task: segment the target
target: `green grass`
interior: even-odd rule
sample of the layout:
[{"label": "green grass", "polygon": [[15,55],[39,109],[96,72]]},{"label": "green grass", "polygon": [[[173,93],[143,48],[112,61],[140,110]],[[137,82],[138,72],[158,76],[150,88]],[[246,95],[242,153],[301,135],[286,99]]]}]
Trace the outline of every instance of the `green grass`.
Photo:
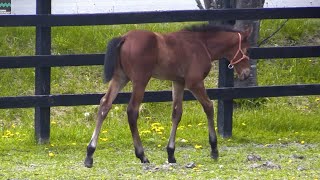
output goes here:
[{"label": "green grass", "polygon": [[[319,179],[320,152],[319,148],[320,140],[320,96],[267,98],[236,100],[237,105],[233,118],[233,137],[229,139],[219,139],[220,160],[216,162],[210,159],[206,120],[201,107],[197,101],[184,102],[184,112],[177,136],[177,165],[172,166],[165,163],[167,155],[165,149],[171,126],[171,103],[145,103],[140,109],[139,127],[146,153],[152,163],[148,165],[141,165],[134,155],[131,136],[126,117],[126,105],[115,105],[104,124],[95,156],[93,169],[87,169],[83,167],[86,146],[94,129],[97,106],[51,107],[51,142],[46,145],[37,145],[34,140],[34,109],[0,109],[0,179],[161,179],[165,178],[176,179]],[[158,24],[82,27],[62,27],[52,28],[52,54],[71,54],[104,53],[107,40],[133,29],[147,29],[159,32],[169,32],[177,30],[190,23],[164,23]],[[319,58],[308,58],[304,59],[262,60],[258,62],[258,85],[273,85],[319,83],[320,77],[320,69]],[[89,66],[87,67],[52,67],[51,93],[57,94],[106,92],[107,85],[102,83],[102,66]],[[285,45],[317,45],[320,35],[318,31],[320,24],[319,20],[290,20],[284,28],[264,46]],[[0,56],[34,55],[35,29],[22,27],[24,28],[0,28]],[[34,95],[34,68],[24,69],[0,69],[0,96]],[[262,21],[261,40],[268,36],[281,24],[282,20]],[[152,80],[148,86],[147,90],[158,90],[171,89],[171,83],[167,81]],[[207,87],[212,88],[217,86],[217,63],[206,80]],[[247,161],[247,156],[252,153],[260,155],[263,160],[256,162]],[[160,123],[164,130],[158,133],[151,129],[153,123]],[[262,166],[268,161],[278,165],[281,169]],[[186,168],[185,165],[195,161],[196,168]],[[131,91],[130,83],[123,91]],[[301,155],[303,159],[294,158],[294,155]],[[194,145],[202,145],[201,149],[196,149]]]}]

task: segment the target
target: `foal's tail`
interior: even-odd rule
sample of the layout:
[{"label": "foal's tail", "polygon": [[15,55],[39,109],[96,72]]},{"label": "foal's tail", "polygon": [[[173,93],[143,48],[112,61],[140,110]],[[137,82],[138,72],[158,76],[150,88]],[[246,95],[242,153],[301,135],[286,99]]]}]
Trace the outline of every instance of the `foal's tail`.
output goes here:
[{"label": "foal's tail", "polygon": [[117,62],[119,58],[120,50],[122,43],[123,45],[124,39],[121,37],[117,37],[115,38],[114,38],[110,41],[109,42],[107,46],[107,50],[105,55],[104,66],[104,81],[105,83],[109,82],[112,78]]}]

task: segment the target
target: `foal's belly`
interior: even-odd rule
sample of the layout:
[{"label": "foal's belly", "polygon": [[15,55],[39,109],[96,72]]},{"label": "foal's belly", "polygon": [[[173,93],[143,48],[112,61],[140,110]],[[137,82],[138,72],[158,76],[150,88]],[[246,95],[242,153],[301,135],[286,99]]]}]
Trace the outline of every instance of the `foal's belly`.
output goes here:
[{"label": "foal's belly", "polygon": [[184,81],[184,73],[181,69],[177,68],[163,67],[157,67],[153,70],[152,75],[152,77],[158,79],[163,80],[180,81]]}]

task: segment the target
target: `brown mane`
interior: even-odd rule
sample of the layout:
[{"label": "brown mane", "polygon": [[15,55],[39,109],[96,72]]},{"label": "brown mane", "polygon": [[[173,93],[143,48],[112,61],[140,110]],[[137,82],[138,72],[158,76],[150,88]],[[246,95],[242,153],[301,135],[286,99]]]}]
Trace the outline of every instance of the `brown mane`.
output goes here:
[{"label": "brown mane", "polygon": [[237,30],[230,26],[222,26],[224,25],[219,26],[207,24],[198,24],[189,26],[183,28],[182,30],[186,31],[195,32],[217,32],[221,31],[232,32],[242,32],[238,30]]}]

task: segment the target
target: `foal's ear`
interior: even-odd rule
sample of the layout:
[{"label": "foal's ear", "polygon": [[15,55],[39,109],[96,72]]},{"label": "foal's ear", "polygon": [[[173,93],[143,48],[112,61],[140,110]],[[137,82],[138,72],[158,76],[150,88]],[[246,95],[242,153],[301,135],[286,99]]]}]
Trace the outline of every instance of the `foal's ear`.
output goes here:
[{"label": "foal's ear", "polygon": [[250,36],[253,30],[253,29],[252,25],[247,25],[249,26],[246,26],[244,31],[243,32],[243,40],[248,40],[248,39]]}]

